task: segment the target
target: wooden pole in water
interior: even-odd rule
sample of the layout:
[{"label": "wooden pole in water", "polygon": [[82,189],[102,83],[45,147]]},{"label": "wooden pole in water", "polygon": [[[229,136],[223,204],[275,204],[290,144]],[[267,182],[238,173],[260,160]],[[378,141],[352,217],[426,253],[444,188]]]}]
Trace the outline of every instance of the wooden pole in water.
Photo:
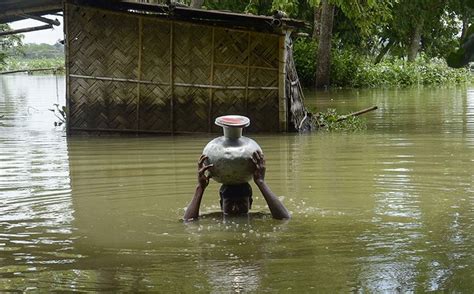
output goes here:
[{"label": "wooden pole in water", "polygon": [[47,71],[52,71],[56,72],[57,71],[64,70],[64,67],[61,67],[57,68],[48,68],[30,69],[25,69],[9,71],[0,72],[0,75],[13,74],[13,73],[30,72]]},{"label": "wooden pole in water", "polygon": [[373,106],[369,108],[368,108],[358,111],[351,113],[347,115],[342,116],[335,121],[337,122],[342,121],[350,117],[357,116],[361,115],[368,112],[378,109],[378,107],[377,106]]},{"label": "wooden pole in water", "polygon": [[[378,109],[378,107],[377,106],[373,106],[369,108],[368,108],[358,111],[351,113],[347,115],[342,116],[337,119],[336,122],[339,122],[347,119],[354,116],[358,116],[362,114],[364,114],[371,111]],[[325,124],[319,124],[317,127],[320,128],[328,126]]]}]

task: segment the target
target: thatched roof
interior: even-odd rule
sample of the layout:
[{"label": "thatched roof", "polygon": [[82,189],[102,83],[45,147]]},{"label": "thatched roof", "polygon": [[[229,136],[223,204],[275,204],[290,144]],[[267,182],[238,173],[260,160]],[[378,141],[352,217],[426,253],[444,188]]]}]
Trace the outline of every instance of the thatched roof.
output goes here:
[{"label": "thatched roof", "polygon": [[[273,16],[262,16],[221,11],[198,9],[191,8],[186,6],[143,3],[139,3],[139,1],[115,0],[65,0],[68,2],[74,4],[91,6],[110,10],[126,12],[138,14],[143,14],[173,20],[179,20],[226,27],[252,29],[251,30],[270,32],[277,32],[287,28],[293,29],[303,27],[305,24],[301,21],[285,18],[280,15]],[[62,10],[63,6],[61,0],[2,0],[0,3],[0,23],[5,23],[23,19],[25,18],[24,14],[35,15],[43,15],[57,12]]]},{"label": "thatched roof", "polygon": [[21,14],[38,15],[42,15],[54,13],[58,12],[62,10],[62,0],[2,0],[0,3],[0,23],[6,23],[24,19],[26,18]]},{"label": "thatched roof", "polygon": [[302,21],[286,18],[281,15],[271,16],[266,16],[236,13],[224,11],[197,9],[174,4],[168,5],[144,3],[138,3],[138,1],[122,0],[67,0],[69,3],[85,5],[113,10],[139,14],[143,14],[171,20],[178,20],[196,23],[235,28],[241,28],[267,32],[278,32],[285,28],[295,29],[304,27],[305,23]]}]

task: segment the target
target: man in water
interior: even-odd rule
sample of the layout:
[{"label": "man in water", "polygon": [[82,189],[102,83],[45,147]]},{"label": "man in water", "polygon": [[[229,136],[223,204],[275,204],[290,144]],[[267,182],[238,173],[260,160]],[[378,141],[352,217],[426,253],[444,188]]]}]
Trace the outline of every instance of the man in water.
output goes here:
[{"label": "man in water", "polygon": [[[251,186],[247,183],[235,185],[222,185],[219,191],[220,197],[220,203],[223,214],[227,216],[231,216],[246,215],[251,207],[252,203],[252,191]],[[259,150],[252,155],[252,161],[255,166],[253,177],[255,183],[261,192],[266,202],[274,219],[289,219],[290,215],[285,206],[271,190],[264,180],[266,168],[263,154]],[[212,164],[204,166],[207,156],[202,155],[198,162],[198,184],[192,200],[188,206],[183,217],[185,221],[197,219],[199,215],[200,204],[205,190],[209,183],[210,176],[206,176],[206,171],[212,168]]]}]

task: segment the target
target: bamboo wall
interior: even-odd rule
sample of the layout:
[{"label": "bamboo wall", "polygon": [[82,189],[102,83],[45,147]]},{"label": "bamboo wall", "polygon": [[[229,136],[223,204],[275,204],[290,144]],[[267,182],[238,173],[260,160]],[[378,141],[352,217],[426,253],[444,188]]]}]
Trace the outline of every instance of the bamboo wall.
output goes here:
[{"label": "bamboo wall", "polygon": [[221,132],[220,128],[214,125],[214,118],[226,114],[239,114],[248,116],[252,121],[248,131],[271,132],[286,130],[286,104],[284,93],[282,64],[284,45],[284,36],[237,30],[160,19],[152,17],[112,12],[89,7],[66,4],[67,72],[69,120],[68,124],[69,132],[80,131],[123,131],[176,133],[199,132]]}]

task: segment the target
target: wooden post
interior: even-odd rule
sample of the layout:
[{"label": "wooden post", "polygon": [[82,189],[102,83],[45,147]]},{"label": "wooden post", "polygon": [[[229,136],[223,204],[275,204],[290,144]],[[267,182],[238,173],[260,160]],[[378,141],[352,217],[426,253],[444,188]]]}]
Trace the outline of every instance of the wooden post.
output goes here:
[{"label": "wooden post", "polygon": [[[211,44],[212,48],[211,55],[211,64],[210,81],[210,85],[213,86],[214,76],[214,72],[215,52],[215,28],[212,28],[212,40]],[[213,112],[213,97],[214,91],[212,87],[209,90],[209,98],[208,123],[208,132],[212,132],[213,116],[212,118]]]},{"label": "wooden post", "polygon": [[279,62],[278,85],[279,107],[279,132],[286,132],[288,129],[288,112],[286,92],[286,62],[288,51],[287,53],[286,43],[290,37],[291,31],[286,31],[284,35],[279,36]]},{"label": "wooden post", "polygon": [[[138,70],[137,77],[138,81],[142,81],[141,80],[142,76],[141,70],[142,72],[142,64],[143,36],[142,37],[143,30],[143,18],[139,16],[138,21]],[[137,84],[137,104],[136,109],[137,113],[136,116],[137,122],[136,127],[138,131],[140,128],[140,114],[139,116],[140,107],[141,84],[140,82],[139,82]]]},{"label": "wooden post", "polygon": [[63,28],[63,32],[65,43],[65,74],[66,87],[65,102],[67,111],[66,120],[66,135],[69,136],[71,135],[71,123],[70,115],[71,117],[70,101],[71,97],[70,88],[70,62],[69,58],[70,44],[70,35],[68,30],[69,26],[69,9],[68,5],[64,0],[63,5],[63,20],[64,24]]},{"label": "wooden post", "polygon": [[247,62],[246,77],[245,96],[245,111],[247,116],[248,116],[249,110],[248,111],[249,90],[250,70],[250,58],[251,38],[251,34],[252,33],[248,32],[248,36],[247,53]]},{"label": "wooden post", "polygon": [[173,37],[174,33],[174,24],[171,20],[170,25],[170,122],[171,134],[174,134],[175,130],[174,119],[174,45],[173,47],[174,39]]}]

